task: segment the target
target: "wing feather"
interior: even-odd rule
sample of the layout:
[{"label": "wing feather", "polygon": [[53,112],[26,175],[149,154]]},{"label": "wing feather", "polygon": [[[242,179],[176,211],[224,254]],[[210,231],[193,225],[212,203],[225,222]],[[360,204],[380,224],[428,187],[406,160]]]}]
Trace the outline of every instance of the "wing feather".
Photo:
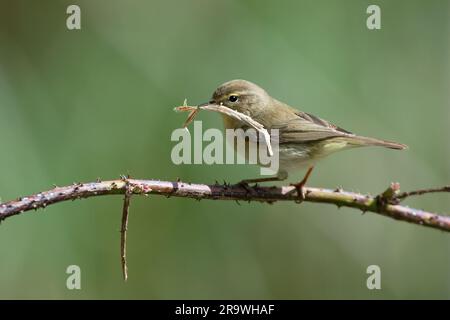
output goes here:
[{"label": "wing feather", "polygon": [[286,116],[277,124],[272,125],[270,128],[279,129],[279,142],[280,144],[318,141],[334,137],[353,136],[352,133],[312,114],[300,111],[292,108],[278,101],[280,107],[286,110],[289,109],[290,112],[283,112]]}]

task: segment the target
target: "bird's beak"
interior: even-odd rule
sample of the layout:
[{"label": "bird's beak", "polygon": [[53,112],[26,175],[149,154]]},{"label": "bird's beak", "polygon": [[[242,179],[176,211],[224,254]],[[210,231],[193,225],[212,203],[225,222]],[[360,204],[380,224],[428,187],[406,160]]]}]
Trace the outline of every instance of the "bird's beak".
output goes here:
[{"label": "bird's beak", "polygon": [[212,99],[211,101],[204,103],[201,104],[196,107],[200,107],[198,108],[204,107],[210,105],[216,105],[216,104]]}]

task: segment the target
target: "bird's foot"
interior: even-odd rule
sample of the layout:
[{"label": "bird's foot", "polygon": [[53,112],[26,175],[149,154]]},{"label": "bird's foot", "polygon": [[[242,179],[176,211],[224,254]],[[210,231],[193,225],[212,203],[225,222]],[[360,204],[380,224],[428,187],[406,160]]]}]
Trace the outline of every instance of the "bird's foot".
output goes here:
[{"label": "bird's foot", "polygon": [[307,193],[304,187],[306,184],[309,178],[314,167],[315,166],[310,166],[312,167],[309,167],[303,179],[298,183],[291,183],[290,185],[295,187],[296,192],[297,190],[298,200],[295,202],[298,203],[302,203],[306,198]]},{"label": "bird's foot", "polygon": [[253,192],[253,189],[246,180],[243,180],[237,183],[236,184],[236,185],[241,187],[245,189],[248,195],[249,194]]},{"label": "bird's foot", "polygon": [[290,186],[294,186],[297,193],[298,198],[295,202],[299,204],[303,202],[306,198],[306,191],[304,187],[305,187],[305,183],[301,182],[299,183],[291,183]]}]

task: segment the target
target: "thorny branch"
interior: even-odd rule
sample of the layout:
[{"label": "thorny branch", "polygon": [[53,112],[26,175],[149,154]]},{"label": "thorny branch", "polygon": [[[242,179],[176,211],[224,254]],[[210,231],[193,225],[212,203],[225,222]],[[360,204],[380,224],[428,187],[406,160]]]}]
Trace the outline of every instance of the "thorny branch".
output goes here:
[{"label": "thorny branch", "polygon": [[[59,187],[32,195],[20,198],[0,204],[0,222],[15,215],[28,211],[44,208],[49,205],[65,201],[104,195],[124,195],[121,229],[121,263],[124,280],[127,279],[126,244],[126,237],[130,200],[132,195],[159,195],[197,199],[257,201],[271,204],[277,201],[295,201],[299,199],[293,186],[273,187],[263,187],[259,186],[247,187],[240,185],[219,184],[211,185],[185,183],[178,181],[174,182],[154,180],[139,180],[122,177],[118,180],[89,182],[90,183],[77,183],[69,186]],[[305,187],[306,195],[304,201],[337,205],[339,207],[346,207],[358,209],[364,213],[368,211],[395,219],[450,232],[450,216],[441,215],[400,205],[400,201],[408,197],[434,192],[450,192],[450,187],[426,189],[400,193],[400,187],[399,183],[394,183],[382,193],[374,197],[357,193],[345,191],[339,188],[334,190],[319,188]]]},{"label": "thorny branch", "polygon": [[[65,201],[104,195],[124,194],[128,192],[134,195],[158,195],[199,199],[228,200],[240,200],[272,203],[278,201],[295,201],[299,199],[293,186],[273,187],[254,186],[249,189],[239,185],[219,184],[211,185],[153,180],[143,180],[123,178],[118,180],[100,181],[85,183],[78,183],[68,186],[56,187],[51,190],[20,198],[0,204],[0,221],[21,213],[45,207],[52,204]],[[427,193],[421,190],[403,193],[399,193],[399,184],[394,183],[386,191],[375,197],[337,189],[333,190],[320,188],[305,187],[306,196],[304,201],[321,203],[334,204],[340,207],[348,207],[358,209],[364,212],[368,211],[396,219],[447,231],[450,231],[450,216],[441,215],[400,205],[399,202],[409,196]],[[423,189],[444,192],[450,192],[450,188],[440,188],[438,189]]]}]

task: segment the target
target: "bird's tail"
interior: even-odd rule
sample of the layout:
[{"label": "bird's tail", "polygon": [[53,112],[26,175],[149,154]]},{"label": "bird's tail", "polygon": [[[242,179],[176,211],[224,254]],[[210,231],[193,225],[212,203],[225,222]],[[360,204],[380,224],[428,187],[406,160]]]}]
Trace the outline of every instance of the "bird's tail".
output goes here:
[{"label": "bird's tail", "polygon": [[358,146],[380,146],[398,150],[403,150],[408,148],[408,146],[404,144],[379,139],[361,136],[349,136],[351,137],[346,137],[347,142],[351,145]]}]

